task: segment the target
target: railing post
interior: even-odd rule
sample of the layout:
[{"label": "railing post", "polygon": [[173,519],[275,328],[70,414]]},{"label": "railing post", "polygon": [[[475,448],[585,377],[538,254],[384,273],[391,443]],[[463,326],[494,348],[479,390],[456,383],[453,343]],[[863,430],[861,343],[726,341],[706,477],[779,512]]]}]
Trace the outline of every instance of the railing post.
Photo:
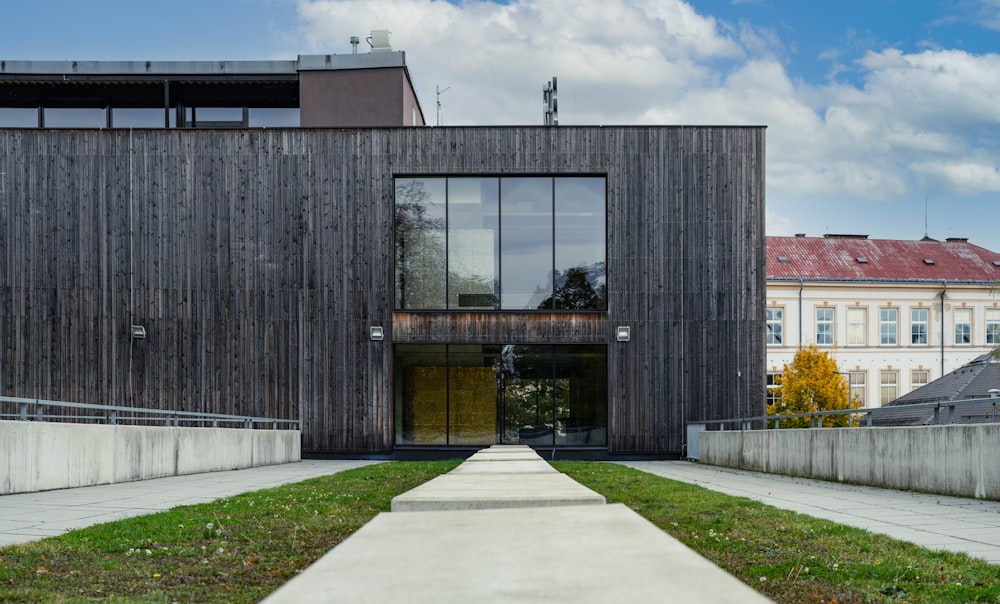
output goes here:
[{"label": "railing post", "polygon": [[36,421],[40,422],[44,421],[44,406],[40,405],[36,405]]},{"label": "railing post", "polygon": [[948,406],[948,423],[950,424],[954,424],[955,410],[955,406],[956,405],[952,404]]},{"label": "railing post", "polygon": [[28,421],[27,412],[27,403],[20,403],[18,404],[20,419],[22,421]]},{"label": "railing post", "polygon": [[113,425],[117,425],[118,421],[117,411],[113,409],[110,415],[110,424]]},{"label": "railing post", "polygon": [[936,425],[940,423],[939,421],[940,411],[940,406],[938,405],[939,406],[935,406],[933,414],[933,424]]},{"label": "railing post", "polygon": [[867,411],[869,412],[866,412],[866,423],[867,427],[872,427],[873,423],[873,421],[872,417],[873,413],[871,411]]}]

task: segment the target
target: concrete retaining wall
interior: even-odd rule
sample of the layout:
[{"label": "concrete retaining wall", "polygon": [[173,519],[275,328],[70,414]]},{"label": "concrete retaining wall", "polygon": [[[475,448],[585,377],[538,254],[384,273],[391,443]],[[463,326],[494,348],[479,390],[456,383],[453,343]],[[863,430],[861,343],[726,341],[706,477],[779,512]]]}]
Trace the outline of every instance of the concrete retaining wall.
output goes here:
[{"label": "concrete retaining wall", "polygon": [[92,425],[37,422],[0,421],[0,495],[128,481],[202,472],[227,470],[300,461],[301,457],[300,432],[296,430],[251,430],[237,429]]},{"label": "concrete retaining wall", "polygon": [[755,471],[807,477],[890,488],[995,500],[1000,499],[1000,424],[886,428],[861,428],[789,429],[749,431],[701,432],[700,462]]}]

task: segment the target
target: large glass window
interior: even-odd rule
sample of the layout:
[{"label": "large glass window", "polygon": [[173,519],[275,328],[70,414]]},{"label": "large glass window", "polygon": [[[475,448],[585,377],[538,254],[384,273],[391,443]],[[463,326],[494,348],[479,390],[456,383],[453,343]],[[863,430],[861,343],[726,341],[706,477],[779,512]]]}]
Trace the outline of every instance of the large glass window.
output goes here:
[{"label": "large glass window", "polygon": [[396,442],[400,444],[446,444],[448,435],[448,366],[447,347],[443,345],[406,345],[400,344],[395,346],[395,364],[393,372],[394,381]]},{"label": "large glass window", "polygon": [[406,309],[435,309],[446,308],[446,192],[444,179],[397,179],[395,193],[395,221],[396,307]]},{"label": "large glass window", "polygon": [[606,309],[606,216],[605,183],[604,178],[584,177],[554,178],[554,231],[555,241],[554,300],[553,309]]},{"label": "large glass window", "polygon": [[928,344],[928,324],[929,312],[927,308],[913,308],[911,311],[911,344],[918,345],[924,345]]},{"label": "large glass window", "polygon": [[499,191],[497,178],[450,178],[448,184],[448,308],[459,309],[497,309],[499,304],[499,268],[500,264],[499,245]]},{"label": "large glass window", "polygon": [[249,127],[291,127],[295,128],[300,127],[300,108],[249,108]]},{"label": "large glass window", "polygon": [[766,402],[769,407],[777,403],[780,397],[779,395],[781,386],[780,383],[780,378],[782,374],[779,372],[768,372],[766,375]]},{"label": "large glass window", "polygon": [[821,307],[816,309],[816,344],[822,346],[834,344],[834,308]]},{"label": "large glass window", "polygon": [[884,370],[880,372],[880,404],[884,406],[898,398],[898,371],[894,370]]},{"label": "large glass window", "polygon": [[956,345],[967,345],[971,344],[972,323],[972,308],[957,308],[954,312],[955,337],[954,341]]},{"label": "large glass window", "polygon": [[165,128],[165,112],[163,108],[112,108],[112,126],[115,128]]},{"label": "large glass window", "polygon": [[783,342],[783,308],[777,307],[766,307],[766,345],[781,345]]},{"label": "large glass window", "polygon": [[607,356],[604,345],[429,345],[400,344],[395,346],[394,385],[396,443],[402,445],[446,445],[525,444],[537,446],[607,446]]},{"label": "large glass window", "polygon": [[448,347],[448,382],[447,395],[448,417],[448,444],[462,445],[493,444],[497,443],[497,425],[496,418],[497,396],[496,368],[501,358],[501,347],[493,345],[472,345],[462,346],[452,345]]},{"label": "large glass window", "polygon": [[107,126],[107,115],[105,109],[93,108],[44,108],[44,115],[45,128],[103,128]]},{"label": "large glass window", "polygon": [[0,128],[38,128],[38,108],[12,108],[0,107]]},{"label": "large glass window", "polygon": [[849,395],[852,405],[859,407],[863,407],[867,406],[866,379],[867,375],[865,371],[853,371],[848,372],[849,386]]},{"label": "large glass window", "polygon": [[915,390],[928,384],[929,382],[929,370],[921,369],[914,370],[911,370],[911,391]]},{"label": "large glass window", "polygon": [[604,177],[455,177],[447,178],[401,178],[396,180],[395,226],[396,308],[403,310],[519,310],[606,310],[606,186]]},{"label": "large glass window", "polygon": [[897,345],[898,329],[898,309],[894,308],[882,308],[879,310],[880,318],[879,322],[880,332],[880,345]]},{"label": "large glass window", "polygon": [[1000,344],[1000,309],[993,308],[985,310],[986,344],[993,346]]},{"label": "large glass window", "polygon": [[867,308],[852,307],[847,309],[847,345],[852,346],[865,346],[867,343]]},{"label": "large glass window", "polygon": [[501,307],[505,309],[525,309],[551,308],[553,281],[553,249],[552,178],[503,178],[500,182],[502,197],[500,221],[501,235]]}]

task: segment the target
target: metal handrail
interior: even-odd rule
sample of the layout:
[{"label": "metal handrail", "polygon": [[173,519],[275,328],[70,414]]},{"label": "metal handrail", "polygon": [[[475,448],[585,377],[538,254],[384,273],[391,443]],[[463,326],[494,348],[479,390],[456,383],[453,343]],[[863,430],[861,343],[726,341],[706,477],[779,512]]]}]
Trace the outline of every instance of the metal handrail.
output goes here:
[{"label": "metal handrail", "polygon": [[[979,398],[884,407],[830,410],[792,414],[759,415],[715,420],[698,420],[687,422],[690,424],[719,425],[721,430],[727,430],[726,425],[736,425],[738,430],[753,430],[755,424],[759,425],[762,421],[766,422],[764,429],[771,429],[770,423],[774,422],[774,428],[779,428],[781,419],[809,418],[809,428],[823,428],[822,418],[828,416],[865,414],[864,423],[859,422],[856,427],[873,427],[872,418],[874,414],[890,411],[928,409],[934,409],[934,425],[955,424],[955,409],[964,405],[992,403],[994,422],[997,415],[997,407],[1000,403],[1000,398],[990,398]],[[941,408],[947,409],[947,422],[941,422]]]},{"label": "metal handrail", "polygon": [[[298,430],[300,420],[268,418],[253,416],[156,409],[111,405],[106,405],[0,396],[0,404],[5,403],[17,405],[17,413],[0,413],[0,419],[10,419],[22,421],[75,420],[107,421],[109,425],[118,425],[125,421],[138,422],[161,422],[168,426],[180,426],[182,422],[186,424],[211,424],[211,427],[219,427],[219,424],[240,424],[246,429],[252,429],[260,424],[265,425],[270,424],[272,430],[279,430],[279,425],[287,429]],[[103,415],[72,415],[45,413],[46,407],[103,411]],[[140,417],[122,417],[132,414]],[[29,407],[33,407],[33,413],[29,413]]]}]

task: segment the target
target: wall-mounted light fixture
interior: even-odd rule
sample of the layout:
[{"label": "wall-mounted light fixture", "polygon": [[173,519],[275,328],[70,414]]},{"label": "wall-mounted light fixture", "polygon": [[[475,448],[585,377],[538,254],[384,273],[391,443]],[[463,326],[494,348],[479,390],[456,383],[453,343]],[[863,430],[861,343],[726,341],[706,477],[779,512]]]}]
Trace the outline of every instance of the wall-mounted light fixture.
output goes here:
[{"label": "wall-mounted light fixture", "polygon": [[369,334],[372,341],[382,341],[384,338],[384,332],[383,327],[379,326],[370,326]]},{"label": "wall-mounted light fixture", "polygon": [[144,326],[138,325],[131,325],[131,337],[134,339],[142,339],[146,338],[146,331]]},{"label": "wall-mounted light fixture", "polygon": [[630,326],[618,326],[616,330],[616,338],[618,342],[628,342],[630,339]]}]

